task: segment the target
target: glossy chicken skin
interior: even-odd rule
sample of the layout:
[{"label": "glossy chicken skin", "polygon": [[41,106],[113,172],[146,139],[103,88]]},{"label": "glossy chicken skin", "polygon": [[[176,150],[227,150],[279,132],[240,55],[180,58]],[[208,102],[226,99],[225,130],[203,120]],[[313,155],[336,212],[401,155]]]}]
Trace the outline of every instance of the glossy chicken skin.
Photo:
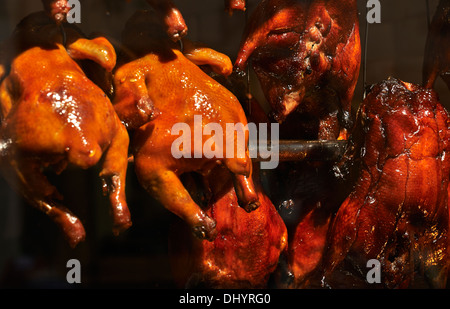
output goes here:
[{"label": "glossy chicken skin", "polygon": [[[247,123],[246,117],[236,97],[224,87],[211,78],[192,62],[197,54],[205,65],[204,53],[199,52],[191,54],[190,60],[178,50],[170,47],[166,39],[157,35],[163,32],[159,23],[150,12],[143,11],[132,17],[124,30],[125,46],[139,56],[117,68],[114,81],[116,92],[113,102],[119,116],[133,133],[132,147],[136,173],[143,187],[164,206],[188,223],[198,237],[211,240],[216,236],[215,222],[193,200],[178,177],[184,173],[195,171],[205,174],[221,161],[232,173],[240,205],[250,212],[259,205],[251,177],[252,167],[247,148],[248,134],[245,135],[245,146],[242,153],[237,153],[231,158],[226,158],[227,147],[237,148],[237,138],[227,144],[225,136],[223,146],[219,143],[215,145],[223,158],[211,157],[201,149],[194,146],[196,142],[202,145],[212,136],[213,132],[203,135],[202,139],[195,138],[193,133],[189,138],[192,142],[190,157],[175,158],[171,148],[176,139],[180,137],[182,131],[171,133],[175,124],[186,124],[191,132],[203,128],[209,123],[219,124],[226,133],[225,124]],[[194,128],[195,116],[201,117],[200,127]],[[221,66],[228,66],[231,73],[232,64],[229,60]],[[217,57],[213,57],[213,66],[219,65],[216,61]],[[135,29],[154,29],[142,32]],[[136,35],[142,37],[136,41]],[[209,49],[208,53],[217,53]]]},{"label": "glossy chicken skin", "polygon": [[89,59],[103,66],[106,70],[111,71],[115,65],[116,57],[113,47],[106,39],[101,37],[90,40],[81,37],[78,31],[66,24],[67,49],[62,45],[61,30],[43,13],[36,13],[25,18],[18,26],[10,42],[11,59],[0,87],[1,121],[1,167],[8,180],[21,191],[31,204],[41,210],[54,220],[62,229],[70,244],[74,246],[85,238],[85,231],[82,222],[59,202],[62,197],[46,177],[46,173],[52,171],[60,173],[68,166],[85,169],[92,167],[102,160],[100,176],[104,184],[104,193],[109,195],[114,221],[114,231],[119,232],[129,227],[131,223],[125,195],[125,176],[127,168],[128,148],[129,139],[126,130],[115,113],[111,103],[104,93],[92,82],[86,76],[74,59]]},{"label": "glossy chicken skin", "polygon": [[312,123],[317,127],[315,139],[327,139],[346,138],[346,130],[351,127],[351,102],[359,74],[360,62],[360,44],[357,5],[355,0],[340,1],[334,0],[318,0],[314,1],[298,0],[262,0],[253,13],[247,25],[235,65],[236,69],[243,70],[250,60],[261,85],[266,98],[271,106],[273,118],[280,123],[285,122],[295,114],[296,122]]},{"label": "glossy chicken skin", "polygon": [[[374,86],[360,107],[356,127],[351,136],[349,149],[342,164],[354,164],[359,171],[359,177],[351,193],[340,207],[329,233],[329,248],[324,257],[325,283],[333,287],[339,279],[339,275],[347,271],[364,282],[369,269],[365,264],[372,259],[377,259],[381,264],[382,285],[390,288],[425,287],[445,287],[448,264],[448,196],[447,189],[449,180],[450,162],[448,157],[450,132],[448,113],[441,105],[434,91],[394,79],[388,79]],[[354,269],[345,267],[347,261]]]},{"label": "glossy chicken skin", "polygon": [[450,89],[450,3],[446,0],[441,0],[437,6],[435,15],[430,25],[425,49],[423,69],[423,85],[428,88],[432,88],[434,86],[436,79],[440,76]]},{"label": "glossy chicken skin", "polygon": [[[227,288],[268,288],[269,280],[277,267],[280,256],[287,246],[287,234],[285,225],[274,206],[261,187],[256,170],[253,176],[260,205],[258,209],[249,214],[239,206],[233,183],[228,171],[223,167],[219,167],[211,172],[207,180],[207,188],[210,198],[206,203],[205,210],[208,216],[216,221],[217,237],[211,242],[190,236],[184,224],[175,225],[171,232],[169,249],[173,274],[180,287]],[[193,188],[194,192],[200,190]]]}]

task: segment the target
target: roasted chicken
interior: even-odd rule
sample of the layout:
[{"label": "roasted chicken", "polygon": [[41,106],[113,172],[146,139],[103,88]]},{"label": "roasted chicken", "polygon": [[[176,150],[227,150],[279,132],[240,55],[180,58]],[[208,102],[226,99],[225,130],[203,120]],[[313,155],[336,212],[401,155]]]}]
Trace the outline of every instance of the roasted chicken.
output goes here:
[{"label": "roasted chicken", "polygon": [[358,170],[358,178],[353,190],[341,206],[329,231],[328,247],[324,257],[324,284],[333,287],[344,287],[352,281],[357,287],[368,287],[366,279],[368,261],[375,259],[381,264],[381,286],[391,288],[402,288],[445,287],[448,265],[448,231],[449,217],[447,188],[449,183],[450,161],[448,154],[450,143],[450,131],[448,113],[439,102],[437,94],[432,90],[391,78],[373,86],[360,107],[355,128],[350,136],[348,151],[335,171],[351,171],[353,166]]},{"label": "roasted chicken", "polygon": [[436,79],[440,76],[450,89],[450,4],[448,0],[441,0],[438,5],[433,19],[430,25],[425,49],[423,69],[423,85],[428,88],[432,88],[434,86]]},{"label": "roasted chicken", "polygon": [[114,231],[118,232],[128,228],[131,224],[125,193],[125,179],[127,167],[129,137],[126,130],[115,113],[113,106],[103,91],[87,78],[75,60],[88,59],[99,64],[107,71],[111,71],[117,62],[114,47],[104,38],[87,39],[72,25],[65,25],[67,47],[63,46],[63,40],[60,28],[43,12],[29,15],[20,22],[11,38],[7,43],[7,51],[2,59],[4,75],[0,87],[1,122],[0,135],[1,139],[0,160],[2,171],[13,186],[17,186],[27,200],[54,220],[62,229],[70,244],[74,246],[85,238],[85,231],[82,222],[62,206],[59,201],[62,197],[48,180],[46,174],[52,171],[59,173],[69,166],[85,169],[90,168],[102,161],[100,176],[104,184],[103,191],[109,195],[114,221]]},{"label": "roasted chicken", "polygon": [[360,68],[360,44],[357,5],[355,0],[340,1],[336,0],[318,0],[314,1],[298,0],[262,0],[253,12],[247,25],[235,65],[236,69],[243,71],[250,61],[262,87],[264,94],[272,109],[271,115],[277,122],[293,124],[291,130],[296,132],[315,131],[309,134],[311,139],[326,139],[346,138],[348,129],[352,126],[351,113],[351,103]]},{"label": "roasted chicken", "polygon": [[[163,27],[155,14],[149,11],[138,11],[128,22],[123,32],[124,45],[134,56],[116,69],[114,81],[116,91],[113,102],[118,115],[132,133],[132,151],[136,173],[142,186],[165,207],[188,223],[199,238],[213,240],[217,233],[215,221],[205,213],[193,199],[178,177],[184,173],[193,172],[207,173],[220,162],[228,168],[231,173],[240,205],[249,212],[260,206],[251,176],[252,167],[247,148],[248,138],[248,131],[244,132],[244,140],[240,140],[235,134],[228,141],[223,135],[223,143],[215,142],[207,147],[207,142],[217,134],[221,137],[226,131],[225,124],[248,124],[239,102],[233,94],[201,70],[194,62],[198,59],[201,65],[206,65],[209,58],[211,64],[219,72],[225,67],[225,72],[231,73],[232,65],[228,57],[209,49],[203,52],[195,47],[190,55],[185,55],[173,46],[173,42],[167,40]],[[185,135],[180,136],[180,132],[189,134],[182,144],[176,142]],[[207,125],[216,124],[216,129],[208,132]],[[175,124],[182,126],[182,130],[174,129]],[[203,136],[199,136],[196,132],[203,132]],[[223,63],[217,59],[228,60]],[[178,153],[183,155],[174,155],[174,151]]]},{"label": "roasted chicken", "polygon": [[[255,166],[253,177],[260,205],[258,209],[249,214],[239,206],[237,196],[229,173],[222,165],[211,172],[205,183],[197,181],[197,186],[186,184],[191,192],[206,191],[205,211],[207,215],[216,221],[217,238],[211,242],[192,237],[183,222],[174,225],[171,232],[169,251],[173,273],[176,280],[180,287],[199,288],[269,288],[269,280],[277,268],[280,255],[285,249],[287,245],[287,234],[285,225],[272,203],[263,190],[259,182],[257,171],[258,166]],[[198,199],[201,204],[202,199]]]}]

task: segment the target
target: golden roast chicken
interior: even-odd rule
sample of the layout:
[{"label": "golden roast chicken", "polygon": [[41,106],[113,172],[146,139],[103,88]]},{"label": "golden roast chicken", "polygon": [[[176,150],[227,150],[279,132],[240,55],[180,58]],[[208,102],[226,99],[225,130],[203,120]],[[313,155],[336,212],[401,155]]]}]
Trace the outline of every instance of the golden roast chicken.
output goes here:
[{"label": "golden roast chicken", "polygon": [[63,45],[63,36],[60,28],[47,14],[43,12],[31,14],[20,22],[8,44],[8,52],[2,60],[4,74],[0,87],[1,121],[1,167],[6,177],[23,195],[31,204],[44,212],[61,227],[70,244],[74,246],[84,239],[85,233],[82,222],[61,204],[62,197],[48,180],[45,173],[50,170],[59,174],[69,166],[84,169],[90,168],[101,162],[100,176],[104,184],[103,191],[109,196],[114,220],[114,230],[118,232],[128,228],[131,224],[130,215],[126,202],[125,181],[127,166],[129,138],[126,129],[117,116],[111,103],[105,93],[96,85],[88,79],[76,61],[78,59],[88,59],[100,64],[106,71],[112,71],[116,61],[116,55],[113,47],[105,38],[99,37],[91,40],[83,37],[77,29],[68,25],[65,26],[66,45]]},{"label": "golden roast chicken", "polygon": [[[224,134],[226,123],[247,125],[247,119],[237,98],[229,91],[201,70],[193,61],[197,60],[203,65],[211,63],[219,72],[223,68],[226,75],[231,73],[232,65],[229,59],[210,49],[202,50],[194,48],[185,54],[172,46],[157,15],[150,11],[139,11],[128,21],[123,34],[123,44],[132,57],[117,68],[114,79],[115,93],[113,103],[117,113],[128,129],[133,131],[132,143],[135,171],[142,186],[165,207],[188,223],[199,238],[213,240],[217,234],[215,221],[204,212],[199,205],[195,203],[179,178],[181,174],[194,171],[207,175],[219,161],[226,166],[231,173],[240,205],[249,212],[260,206],[251,176],[252,167],[248,152],[248,132],[244,132],[244,139],[239,145],[238,138],[232,137],[231,141],[224,137],[223,144],[215,143],[215,149],[220,155],[213,155],[204,151],[204,143],[215,133],[211,131],[199,139],[194,134],[190,135],[186,143],[175,144],[181,130],[173,130],[174,125],[179,124],[189,132],[203,129],[210,123],[220,124]],[[174,150],[186,153],[181,157],[174,156]],[[227,156],[227,147],[233,151],[232,157]],[[221,59],[229,60],[222,63]]]}]

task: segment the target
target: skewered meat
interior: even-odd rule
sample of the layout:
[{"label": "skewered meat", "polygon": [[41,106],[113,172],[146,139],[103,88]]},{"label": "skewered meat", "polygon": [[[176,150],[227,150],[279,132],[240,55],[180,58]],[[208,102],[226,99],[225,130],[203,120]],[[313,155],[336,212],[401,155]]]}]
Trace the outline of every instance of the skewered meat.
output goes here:
[{"label": "skewered meat", "polygon": [[65,19],[71,8],[68,3],[68,0],[42,0],[43,6],[44,4],[44,9],[48,15],[48,16],[52,18],[52,20],[58,24],[61,24]]},{"label": "skewered meat", "polygon": [[100,176],[104,184],[104,193],[109,195],[114,221],[114,231],[118,233],[132,225],[125,197],[125,178],[127,167],[129,137],[126,130],[115,113],[112,105],[104,92],[88,79],[74,59],[89,59],[98,63],[106,70],[111,71],[115,65],[116,55],[113,46],[104,38],[100,37],[90,40],[82,37],[77,29],[69,25],[65,26],[67,38],[67,50],[62,44],[62,35],[59,27],[42,12],[29,15],[17,27],[7,47],[14,53],[8,56],[11,61],[0,87],[1,119],[1,165],[12,185],[18,185],[25,198],[34,206],[43,211],[61,227],[70,244],[74,246],[85,238],[85,231],[81,221],[62,206],[58,200],[62,198],[55,187],[46,179],[46,174],[52,170],[59,174],[69,166],[85,169],[92,167],[102,160],[102,168]]},{"label": "skewered meat", "polygon": [[351,102],[358,77],[360,64],[360,46],[357,4],[355,0],[340,1],[334,0],[319,0],[315,1],[297,0],[262,0],[254,11],[247,25],[235,65],[236,69],[243,70],[251,59],[253,68],[261,84],[266,98],[272,109],[272,117],[280,123],[288,121],[289,115],[296,114],[294,122],[304,123],[305,127],[312,126],[316,127],[316,138],[327,139],[346,138],[346,130],[351,127]]},{"label": "skewered meat", "polygon": [[423,85],[428,88],[432,88],[434,85],[436,80],[440,75],[450,89],[450,4],[448,0],[441,0],[437,7],[435,15],[430,25],[426,43],[423,68]]},{"label": "skewered meat", "polygon": [[276,269],[281,252],[287,247],[287,236],[286,227],[271,201],[264,193],[258,180],[255,166],[254,180],[258,197],[261,204],[258,209],[249,214],[239,206],[237,198],[229,172],[224,167],[220,166],[207,177],[207,188],[202,190],[210,190],[212,196],[206,204],[205,213],[216,221],[217,236],[213,242],[198,239],[187,233],[185,224],[181,223],[174,226],[171,233],[169,250],[173,273],[181,287],[230,288],[268,288],[269,278]]},{"label": "skewered meat", "polygon": [[151,7],[156,10],[161,21],[165,25],[167,34],[173,41],[177,41],[184,37],[187,34],[188,28],[182,15],[178,8],[174,5],[172,1],[168,0],[147,0]]},{"label": "skewered meat", "polygon": [[[170,46],[174,44],[159,34],[164,32],[159,22],[151,12],[139,11],[131,18],[124,31],[124,45],[135,54],[139,56],[116,69],[114,82],[116,91],[113,102],[119,116],[133,132],[132,148],[136,173],[141,184],[147,191],[169,210],[177,215],[189,224],[198,237],[213,240],[216,234],[215,223],[193,200],[179,179],[180,174],[195,171],[206,173],[220,161],[231,171],[240,205],[248,211],[254,210],[259,204],[251,176],[251,162],[246,148],[244,153],[236,153],[238,145],[236,136],[231,143],[215,143],[215,150],[221,153],[216,156],[210,156],[202,149],[196,148],[195,144],[204,146],[204,141],[215,133],[204,134],[202,141],[192,136],[194,146],[190,147],[191,136],[186,144],[180,144],[177,149],[181,146],[187,155],[178,159],[173,156],[172,148],[177,136],[171,134],[174,124],[183,124],[193,131],[203,129],[211,122],[224,127],[226,123],[246,125],[247,121],[239,102],[234,95],[205,73],[194,63],[196,54],[201,56],[201,63],[205,64],[204,53],[192,53],[189,60],[178,50]],[[227,158],[226,149],[235,151],[234,158]],[[232,67],[230,59],[221,65]],[[219,65],[215,60],[223,57],[214,57],[213,66]],[[155,110],[158,116],[154,118]],[[248,133],[245,138],[248,142]]]},{"label": "skewered meat", "polygon": [[[359,176],[353,190],[340,208],[331,227],[329,237],[329,249],[325,256],[324,265],[325,273],[324,280],[328,285],[338,284],[340,275],[347,271],[364,282],[368,270],[366,263],[372,259],[377,259],[381,264],[382,283],[387,287],[422,287],[420,281],[426,282],[431,287],[445,287],[448,264],[448,228],[449,220],[447,187],[449,182],[450,162],[448,157],[450,132],[448,113],[438,101],[437,94],[432,90],[391,78],[372,87],[359,110],[356,126],[351,136],[348,151],[341,167],[354,165],[359,169]],[[354,268],[345,267],[346,263]]]}]

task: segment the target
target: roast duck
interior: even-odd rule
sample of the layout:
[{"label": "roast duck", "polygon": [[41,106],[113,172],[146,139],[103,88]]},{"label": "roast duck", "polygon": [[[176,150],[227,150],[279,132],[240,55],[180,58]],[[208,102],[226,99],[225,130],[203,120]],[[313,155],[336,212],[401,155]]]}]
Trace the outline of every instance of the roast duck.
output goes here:
[{"label": "roast duck", "polygon": [[[85,238],[85,231],[82,222],[62,205],[62,196],[46,177],[49,172],[60,173],[68,167],[87,169],[101,163],[100,176],[103,182],[103,192],[109,196],[116,233],[128,228],[131,224],[125,193],[125,178],[127,167],[129,138],[126,129],[117,116],[110,101],[104,92],[86,76],[77,61],[87,59],[96,63],[104,70],[111,72],[117,62],[114,47],[103,37],[88,39],[75,27],[62,21],[55,23],[54,12],[30,14],[19,23],[10,39],[6,44],[2,59],[2,71],[0,90],[1,118],[1,166],[6,178],[16,187],[31,204],[44,212],[61,227],[70,245],[74,246]],[[64,35],[59,26],[64,25]]]},{"label": "roast duck", "polygon": [[367,262],[374,258],[380,262],[382,285],[389,288],[445,287],[448,265],[448,226],[449,222],[448,191],[450,161],[448,157],[450,132],[448,113],[439,102],[437,95],[433,90],[391,78],[373,86],[360,106],[355,127],[349,141],[349,147],[338,167],[344,175],[355,166],[358,177],[352,191],[341,206],[329,231],[328,247],[324,257],[324,284],[335,288],[351,282],[358,287],[364,286],[368,270]]},{"label": "roast duck", "polygon": [[[287,247],[287,232],[283,221],[271,201],[265,193],[259,180],[259,173],[254,173],[255,188],[261,205],[253,213],[248,213],[240,207],[237,198],[232,181],[225,168],[219,166],[207,179],[206,185],[201,182],[194,187],[191,179],[189,182],[190,192],[202,192],[206,191],[208,195],[204,201],[205,212],[216,221],[217,236],[213,241],[201,240],[193,236],[182,222],[174,223],[171,228],[169,250],[173,274],[175,281],[179,287],[188,288],[225,288],[229,289],[258,288],[267,288],[273,286],[271,279],[278,266],[279,257]],[[255,163],[255,171],[260,167]]]},{"label": "roast duck", "polygon": [[441,0],[436,8],[436,12],[429,26],[429,30],[425,48],[423,68],[423,84],[425,87],[432,88],[439,76],[440,76],[450,89],[450,3],[446,0]]},{"label": "roast duck", "polygon": [[358,78],[360,63],[360,46],[357,4],[355,0],[342,1],[324,0],[311,1],[301,0],[262,0],[251,15],[246,27],[243,39],[235,63],[236,70],[244,70],[250,61],[270,106],[272,118],[282,124],[294,135],[301,132],[310,139],[321,139],[326,140],[340,138],[345,140],[347,131],[351,126],[351,103]]},{"label": "roast duck", "polygon": [[[262,0],[251,14],[243,35],[242,41],[235,63],[236,71],[244,71],[250,64],[257,77],[270,109],[269,119],[280,123],[280,138],[299,140],[329,140],[346,139],[352,126],[352,98],[359,74],[361,50],[360,46],[358,13],[356,1],[338,1]],[[286,256],[283,256],[278,278],[278,285],[292,288],[303,287],[307,284],[309,275],[318,267],[321,260],[331,217],[349,192],[336,180],[331,168],[333,163],[323,162],[282,162],[271,176],[270,197],[280,210],[289,232],[289,243]]]}]

